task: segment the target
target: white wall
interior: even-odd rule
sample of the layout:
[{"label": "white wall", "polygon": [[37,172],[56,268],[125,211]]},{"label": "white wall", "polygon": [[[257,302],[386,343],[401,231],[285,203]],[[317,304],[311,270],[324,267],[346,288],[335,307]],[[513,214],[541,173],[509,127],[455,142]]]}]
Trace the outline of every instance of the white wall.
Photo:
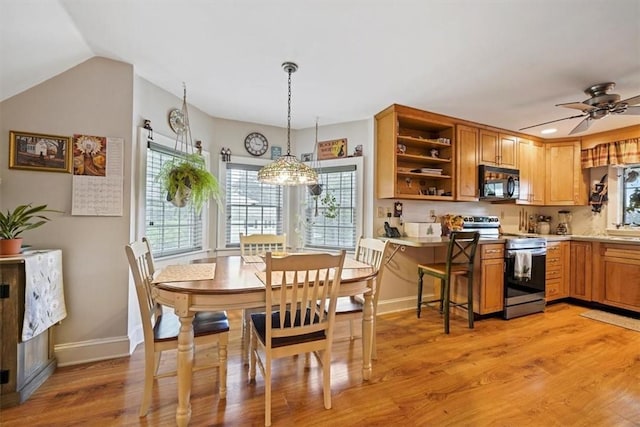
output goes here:
[{"label": "white wall", "polygon": [[[53,221],[38,229],[27,231],[24,235],[25,243],[38,248],[62,248],[65,294],[68,316],[56,330],[57,353],[61,364],[73,361],[78,353],[82,359],[101,358],[105,353],[113,356],[128,353],[127,325],[128,269],[123,248],[129,237],[130,194],[128,184],[124,186],[124,215],[119,217],[71,216],[72,174],[8,169],[7,155],[0,157],[2,180],[2,209],[7,210],[24,203],[47,204],[50,208],[64,210],[64,214],[51,214]],[[100,58],[93,58],[55,77],[0,103],[0,132],[2,136],[0,152],[8,153],[8,136],[10,130],[60,135],[85,134],[124,138],[125,154],[132,144],[133,74],[131,65]],[[125,155],[124,164],[124,181],[130,182],[131,159]]]}]

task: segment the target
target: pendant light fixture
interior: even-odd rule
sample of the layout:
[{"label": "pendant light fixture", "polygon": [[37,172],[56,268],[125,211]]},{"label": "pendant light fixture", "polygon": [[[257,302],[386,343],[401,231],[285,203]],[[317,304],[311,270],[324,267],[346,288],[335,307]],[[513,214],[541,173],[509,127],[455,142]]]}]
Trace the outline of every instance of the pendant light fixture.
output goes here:
[{"label": "pendant light fixture", "polygon": [[318,181],[318,176],[315,170],[299,161],[296,157],[291,155],[290,150],[291,116],[291,74],[299,69],[296,63],[290,62],[286,62],[281,65],[288,76],[288,105],[287,128],[287,153],[268,165],[262,168],[258,173],[258,180],[263,183],[283,186],[306,185],[316,184]]}]

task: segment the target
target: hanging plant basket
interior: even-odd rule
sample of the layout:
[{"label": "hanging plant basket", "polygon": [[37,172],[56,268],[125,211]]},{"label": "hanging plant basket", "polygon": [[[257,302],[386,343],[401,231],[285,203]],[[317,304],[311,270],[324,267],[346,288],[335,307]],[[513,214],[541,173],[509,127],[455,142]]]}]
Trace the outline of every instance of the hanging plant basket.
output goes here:
[{"label": "hanging plant basket", "polygon": [[322,194],[323,188],[323,184],[313,184],[307,186],[309,193],[312,196],[319,196]]},{"label": "hanging plant basket", "polygon": [[163,191],[167,193],[167,200],[178,207],[184,207],[191,203],[198,214],[206,202],[210,199],[212,199],[219,203],[221,202],[222,192],[217,179],[206,169],[206,165],[202,156],[196,152],[192,154],[188,154],[181,158],[177,158],[162,165],[161,169],[156,179],[161,183]]}]

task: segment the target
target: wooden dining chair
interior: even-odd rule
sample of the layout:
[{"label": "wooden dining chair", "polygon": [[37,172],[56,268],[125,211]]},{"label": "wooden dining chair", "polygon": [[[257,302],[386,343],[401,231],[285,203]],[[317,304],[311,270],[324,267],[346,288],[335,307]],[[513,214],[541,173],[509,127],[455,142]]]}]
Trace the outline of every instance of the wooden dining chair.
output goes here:
[{"label": "wooden dining chair", "polygon": [[[360,237],[356,246],[355,259],[359,261],[370,265],[374,268],[375,276],[367,281],[367,285],[371,290],[373,310],[372,358],[377,359],[376,346],[376,325],[377,307],[384,268],[383,264],[388,261],[392,248],[389,241],[383,241],[379,239]],[[350,340],[355,339],[354,326],[354,321],[358,321],[362,324],[364,301],[363,296],[355,296],[353,297],[342,297],[338,298],[336,313],[336,321],[349,320],[350,324]]]},{"label": "wooden dining chair", "polygon": [[[267,252],[286,253],[286,233],[278,235],[276,234],[257,234],[245,235],[241,232],[239,235],[241,256],[256,256],[265,255]],[[243,362],[248,364],[249,335],[248,330],[250,319],[250,314],[259,311],[263,311],[265,308],[251,308],[243,310],[243,318],[241,336],[242,334],[242,348]]]},{"label": "wooden dining chair", "polygon": [[313,352],[319,360],[323,370],[323,389],[324,405],[326,409],[331,409],[331,351],[337,299],[345,255],[344,249],[337,255],[324,253],[312,254],[297,254],[274,258],[271,253],[267,253],[265,278],[266,294],[266,313],[252,313],[250,318],[251,334],[250,362],[249,377],[251,382],[255,382],[257,364],[265,381],[265,426],[271,426],[271,391],[272,359]]},{"label": "wooden dining chair", "polygon": [[[155,267],[149,242],[145,237],[140,241],[136,241],[125,246],[125,250],[134,280],[140,311],[143,329],[145,362],[145,378],[143,396],[138,416],[143,417],[147,414],[150,403],[154,379],[169,376],[176,375],[176,371],[157,374],[161,357],[163,351],[177,349],[178,343],[177,339],[180,327],[180,321],[173,311],[163,311],[161,305],[155,301],[151,290]],[[194,371],[213,367],[217,367],[219,371],[219,390],[220,398],[226,398],[227,356],[227,349],[229,330],[229,323],[225,312],[199,312],[194,316],[193,324],[196,350],[201,346],[218,345],[218,360],[211,364],[198,366],[194,362]]]},{"label": "wooden dining chair", "polygon": [[[444,333],[449,334],[450,306],[462,307],[467,310],[468,322],[470,330],[474,327],[473,296],[473,272],[475,255],[480,234],[476,232],[452,231],[449,238],[445,263],[423,264],[418,264],[418,276],[417,317],[420,318],[422,306],[438,302],[440,311],[444,318]],[[423,277],[426,274],[440,280],[440,288],[439,299],[424,301],[422,296],[423,286]],[[467,302],[451,302],[451,283],[455,283],[458,277],[467,277]]]}]

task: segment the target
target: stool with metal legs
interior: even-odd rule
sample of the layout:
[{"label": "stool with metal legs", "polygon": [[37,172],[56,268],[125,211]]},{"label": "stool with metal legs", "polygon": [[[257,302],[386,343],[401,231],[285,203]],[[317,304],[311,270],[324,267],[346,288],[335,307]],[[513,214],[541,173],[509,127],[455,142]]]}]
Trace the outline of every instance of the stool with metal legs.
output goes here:
[{"label": "stool with metal legs", "polygon": [[[479,232],[451,231],[445,263],[423,264],[418,264],[418,276],[417,317],[420,318],[422,306],[438,302],[441,313],[444,317],[444,332],[449,334],[449,315],[451,306],[457,306],[467,309],[469,328],[474,328],[473,299],[473,272],[475,255],[479,238]],[[422,293],[423,289],[423,276],[426,274],[440,280],[440,294],[438,299],[423,301]],[[461,276],[467,278],[467,301],[463,303],[451,302],[451,283]]]}]

